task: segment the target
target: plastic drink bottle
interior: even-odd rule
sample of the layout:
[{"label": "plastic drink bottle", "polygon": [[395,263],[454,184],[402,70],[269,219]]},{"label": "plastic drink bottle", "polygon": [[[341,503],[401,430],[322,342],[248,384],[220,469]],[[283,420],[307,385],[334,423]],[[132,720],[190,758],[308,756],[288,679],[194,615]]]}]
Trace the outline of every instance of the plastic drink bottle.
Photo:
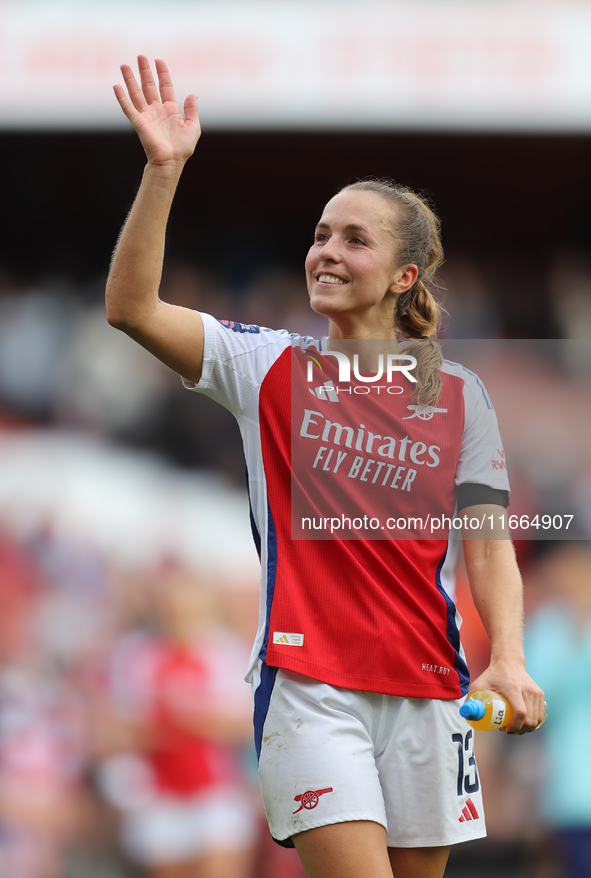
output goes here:
[{"label": "plastic drink bottle", "polygon": [[[470,693],[460,709],[460,713],[474,729],[485,730],[504,729],[510,724],[513,716],[513,710],[508,700],[500,693],[490,690],[477,690]],[[545,704],[545,713],[541,725],[547,717],[547,704]]]}]

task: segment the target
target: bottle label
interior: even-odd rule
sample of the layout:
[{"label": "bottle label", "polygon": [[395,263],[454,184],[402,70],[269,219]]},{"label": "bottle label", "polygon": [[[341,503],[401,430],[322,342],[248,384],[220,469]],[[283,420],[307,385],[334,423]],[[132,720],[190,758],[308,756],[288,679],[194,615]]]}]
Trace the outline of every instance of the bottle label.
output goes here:
[{"label": "bottle label", "polygon": [[491,730],[500,728],[502,725],[505,719],[507,709],[504,701],[500,699],[492,699],[492,712],[489,727]]}]

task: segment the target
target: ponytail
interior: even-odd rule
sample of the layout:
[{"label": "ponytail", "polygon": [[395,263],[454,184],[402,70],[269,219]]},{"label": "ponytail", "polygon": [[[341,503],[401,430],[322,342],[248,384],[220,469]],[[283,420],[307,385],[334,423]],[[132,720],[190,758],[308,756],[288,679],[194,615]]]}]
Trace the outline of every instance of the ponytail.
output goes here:
[{"label": "ponytail", "polygon": [[426,338],[436,335],[439,328],[441,313],[441,309],[431,293],[422,280],[417,280],[413,287],[406,292],[396,296],[396,304],[394,316],[397,329],[404,338]]},{"label": "ponytail", "polygon": [[442,387],[442,379],[439,371],[443,360],[441,347],[431,336],[436,334],[440,324],[441,309],[431,293],[420,279],[409,291],[397,297],[395,312],[396,327],[404,338],[414,339],[412,343],[404,348],[405,352],[417,358],[416,376],[417,382],[412,396],[417,405],[437,405]]},{"label": "ponytail", "polygon": [[434,285],[436,273],[443,261],[443,251],[440,234],[440,222],[425,197],[421,197],[410,189],[387,179],[373,179],[369,178],[346,186],[343,191],[359,189],[373,191],[387,199],[393,209],[394,219],[392,231],[399,244],[396,260],[398,264],[411,263],[417,265],[419,272],[417,280],[411,289],[397,296],[393,317],[395,330],[403,339],[412,339],[412,344],[404,348],[417,359],[417,384],[413,396],[418,405],[436,405],[441,392],[442,380],[439,370],[443,359],[440,345],[434,340],[440,325],[443,309],[436,300],[427,285]]}]

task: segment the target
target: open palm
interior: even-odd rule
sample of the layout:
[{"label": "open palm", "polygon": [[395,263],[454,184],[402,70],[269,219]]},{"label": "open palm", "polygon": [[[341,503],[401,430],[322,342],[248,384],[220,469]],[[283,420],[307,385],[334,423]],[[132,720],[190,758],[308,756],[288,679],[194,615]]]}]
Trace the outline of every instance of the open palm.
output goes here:
[{"label": "open palm", "polygon": [[141,85],[137,81],[129,65],[122,65],[121,69],[129,96],[121,85],[114,86],[115,95],[123,111],[138,133],[149,162],[153,164],[184,163],[192,154],[200,135],[200,129],[196,96],[192,93],[184,101],[184,116],[178,105],[168,67],[164,61],[156,60],[155,64],[158,77],[157,88],[147,57],[140,54],[138,61]]}]

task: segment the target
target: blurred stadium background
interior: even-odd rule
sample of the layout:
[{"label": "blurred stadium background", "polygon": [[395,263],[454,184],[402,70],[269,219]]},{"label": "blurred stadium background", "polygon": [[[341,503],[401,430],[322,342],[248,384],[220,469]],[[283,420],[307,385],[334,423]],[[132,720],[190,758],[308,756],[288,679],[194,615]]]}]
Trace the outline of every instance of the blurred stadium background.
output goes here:
[{"label": "blurred stadium background", "polygon": [[[0,157],[4,227],[0,257],[0,875],[4,878],[208,878],[206,863],[192,871],[158,869],[134,839],[134,818],[150,804],[151,735],[164,734],[157,680],[176,643],[194,637],[193,700],[200,702],[192,751],[217,746],[229,762],[229,789],[254,820],[247,842],[230,852],[219,876],[288,878],[302,875],[294,854],[269,843],[261,814],[248,731],[248,688],[239,684],[256,624],[258,563],[250,539],[238,430],[227,412],[183,389],[177,377],[105,323],[102,299],[110,255],[142,174],[143,152],[111,93],[120,66],[141,52],[168,60],[180,100],[191,90],[199,94],[203,137],[184,175],[172,213],[162,297],[227,318],[322,336],[325,326],[308,309],[302,262],[323,203],[342,185],[364,174],[389,176],[430,194],[442,219],[446,261],[441,276],[448,339],[483,339],[478,367],[495,401],[506,442],[515,514],[574,513],[576,540],[543,542],[530,537],[563,535],[520,531],[516,545],[527,588],[527,626],[538,680],[553,696],[545,730],[528,739],[480,734],[477,744],[487,806],[489,840],[453,851],[449,876],[591,876],[591,864],[566,869],[567,852],[582,854],[591,836],[591,717],[566,706],[574,686],[591,703],[591,236],[591,3],[586,0],[368,0],[362,5],[344,0],[169,0],[165,6],[152,0],[3,0],[0,4]],[[466,646],[474,674],[486,664],[486,639],[470,605],[461,565],[457,586]],[[218,680],[202,655],[224,653],[226,678]],[[179,595],[176,609],[195,629],[179,633],[166,594]],[[554,644],[546,615],[564,621],[565,640]],[[551,348],[522,344],[524,339],[556,339]],[[544,668],[543,652],[556,660]]]}]

